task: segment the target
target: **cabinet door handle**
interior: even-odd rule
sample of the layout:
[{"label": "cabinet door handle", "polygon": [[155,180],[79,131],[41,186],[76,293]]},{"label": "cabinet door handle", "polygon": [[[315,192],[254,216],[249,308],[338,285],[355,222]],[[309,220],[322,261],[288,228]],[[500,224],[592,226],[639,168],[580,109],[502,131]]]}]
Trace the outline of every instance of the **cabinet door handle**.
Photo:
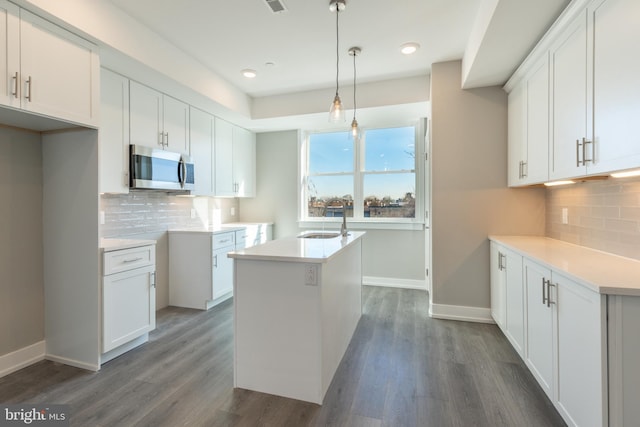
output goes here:
[{"label": "cabinet door handle", "polygon": [[592,151],[592,158],[587,160],[586,153],[587,144],[593,144],[593,141],[582,138],[582,149],[583,165],[586,165],[586,162],[593,162],[593,148]]},{"label": "cabinet door handle", "polygon": [[550,307],[551,304],[555,304],[555,302],[551,301],[550,296],[550,289],[553,285],[555,288],[555,285],[550,282],[552,281],[548,280],[547,283],[547,299],[546,303],[547,307]]},{"label": "cabinet door handle", "polygon": [[214,268],[217,268],[218,267],[218,263],[217,260],[218,256],[216,254],[214,257]]},{"label": "cabinet door handle", "polygon": [[498,252],[498,267],[499,271],[502,271],[502,257],[500,252]]},{"label": "cabinet door handle", "polygon": [[156,288],[156,280],[155,272],[152,272],[150,277],[151,279],[151,286],[154,288]]},{"label": "cabinet door handle", "polygon": [[143,257],[138,257],[136,258],[130,259],[126,259],[121,262],[125,263],[131,263],[139,261],[143,259]]},{"label": "cabinet door handle", "polygon": [[26,95],[25,97],[30,103],[32,100],[32,78],[33,77],[29,76],[26,82],[28,90]]},{"label": "cabinet door handle", "polygon": [[583,144],[581,144],[579,139],[577,139],[576,142],[576,157],[577,161],[576,166],[579,167],[581,166],[580,155],[580,146]]},{"label": "cabinet door handle", "polygon": [[14,76],[12,78],[14,86],[14,90],[12,93],[12,94],[17,100],[18,96],[19,78],[19,75],[17,71],[16,71]]},{"label": "cabinet door handle", "polygon": [[505,270],[506,270],[507,266],[507,262],[506,254],[502,254],[501,252],[502,262],[502,269]]},{"label": "cabinet door handle", "polygon": [[542,281],[542,303],[543,305],[547,304],[547,298],[546,294],[547,288],[547,281],[543,276]]},{"label": "cabinet door handle", "polygon": [[528,162],[523,161],[522,164],[522,177],[525,178],[528,176]]},{"label": "cabinet door handle", "polygon": [[167,131],[165,134],[165,146],[167,146],[168,148],[169,142],[169,134]]},{"label": "cabinet door handle", "polygon": [[163,132],[159,132],[158,137],[158,144],[162,146],[164,146],[164,134]]}]

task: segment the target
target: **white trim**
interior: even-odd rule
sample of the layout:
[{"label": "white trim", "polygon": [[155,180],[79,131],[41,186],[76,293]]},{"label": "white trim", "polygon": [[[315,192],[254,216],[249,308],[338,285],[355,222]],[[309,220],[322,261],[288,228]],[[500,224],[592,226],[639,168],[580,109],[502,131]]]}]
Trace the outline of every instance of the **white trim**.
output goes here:
[{"label": "white trim", "polygon": [[45,359],[45,351],[46,345],[44,340],[4,355],[0,356],[0,378],[18,370]]},{"label": "white trim", "polygon": [[395,288],[410,289],[420,290],[427,291],[426,283],[424,280],[404,279],[381,277],[363,276],[362,280],[362,284],[368,286],[374,286]]},{"label": "white trim", "polygon": [[491,312],[490,308],[486,308],[466,306],[459,306],[439,304],[430,303],[429,312],[429,316],[433,318],[464,321],[495,324],[495,322],[491,316]]},{"label": "white trim", "polygon": [[100,367],[99,365],[90,364],[83,362],[67,358],[57,356],[50,354],[45,354],[45,359],[56,362],[71,366],[77,367],[83,369],[93,371],[99,371]]},{"label": "white trim", "polygon": [[150,334],[146,333],[133,340],[119,346],[105,353],[101,354],[100,359],[100,363],[101,365],[131,350],[147,342]]},{"label": "white trim", "polygon": [[[365,220],[360,221],[347,218],[347,226],[349,229],[364,230],[372,229],[379,230],[410,230],[417,231],[424,230],[425,228],[424,222],[418,221],[387,221]],[[316,230],[324,228],[327,229],[339,229],[342,222],[342,218],[324,218],[326,219],[310,220],[302,220],[298,221],[299,227],[305,229],[312,229]]]}]

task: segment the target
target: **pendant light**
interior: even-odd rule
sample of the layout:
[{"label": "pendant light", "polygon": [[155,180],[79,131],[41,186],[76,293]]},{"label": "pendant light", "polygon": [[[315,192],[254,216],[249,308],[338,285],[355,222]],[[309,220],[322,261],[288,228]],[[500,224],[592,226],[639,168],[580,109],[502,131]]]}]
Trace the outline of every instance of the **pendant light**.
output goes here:
[{"label": "pendant light", "polygon": [[361,48],[357,47],[353,47],[348,50],[349,55],[353,57],[353,106],[354,112],[353,119],[351,123],[351,136],[355,142],[360,140],[360,129],[357,122],[356,117],[356,80],[356,56],[361,53]]},{"label": "pendant light", "polygon": [[346,0],[330,0],[329,10],[336,13],[336,93],[329,112],[329,122],[345,122],[345,112],[339,96],[339,13],[346,8]]}]

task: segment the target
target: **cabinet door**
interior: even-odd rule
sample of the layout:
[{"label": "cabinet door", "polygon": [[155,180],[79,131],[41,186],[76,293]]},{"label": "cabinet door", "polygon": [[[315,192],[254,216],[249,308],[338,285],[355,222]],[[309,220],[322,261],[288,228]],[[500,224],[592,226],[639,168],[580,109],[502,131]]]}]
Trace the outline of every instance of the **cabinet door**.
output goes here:
[{"label": "cabinet door", "polygon": [[553,400],[554,374],[554,338],[553,305],[549,306],[543,302],[543,297],[547,292],[543,279],[550,279],[551,275],[549,270],[525,258],[523,262],[526,292],[526,305],[527,309],[526,326],[525,362],[538,382],[549,397]]},{"label": "cabinet door", "polygon": [[164,148],[164,139],[162,127],[162,94],[148,87],[132,81],[130,83],[130,143],[160,149]]},{"label": "cabinet door", "polygon": [[546,54],[527,79],[527,114],[526,127],[527,131],[526,150],[527,155],[524,167],[524,179],[527,184],[540,183],[548,181],[549,149],[549,68],[548,57]]},{"label": "cabinet door", "polygon": [[214,300],[223,296],[233,291],[233,260],[227,257],[227,253],[234,250],[234,247],[225,247],[225,248],[214,250],[213,255],[213,269],[212,273],[213,277],[213,287],[212,292]]},{"label": "cabinet door", "polygon": [[189,105],[169,96],[163,95],[163,126],[165,141],[165,149],[186,154],[190,154],[189,145]]},{"label": "cabinet door", "polygon": [[84,40],[24,10],[20,10],[20,39],[22,108],[44,115],[98,128],[99,90],[99,60],[95,46]]},{"label": "cabinet door", "polygon": [[233,127],[233,174],[236,193],[237,197],[254,197],[256,189],[255,186],[255,167],[256,147],[255,134],[245,129],[238,127]]},{"label": "cabinet door", "polygon": [[526,160],[526,82],[522,82],[509,93],[508,100],[508,182],[509,186],[515,186],[522,185],[524,163]]},{"label": "cabinet door", "polygon": [[491,310],[491,315],[500,328],[504,331],[506,324],[506,271],[504,267],[504,257],[503,248],[492,241],[490,247],[490,260],[491,264],[490,271]]},{"label": "cabinet door", "polygon": [[215,195],[224,197],[235,196],[233,176],[233,124],[217,118],[215,120],[215,166],[214,170],[215,174]]},{"label": "cabinet door", "polygon": [[640,15],[640,2],[636,0],[602,0],[590,8],[590,14],[593,18],[593,38],[594,42],[593,75],[593,117],[594,139],[593,152],[594,162],[588,164],[588,174],[640,167],[640,125],[638,121],[640,114],[640,57],[637,53],[637,43],[640,38],[640,27],[637,20]]},{"label": "cabinet door", "polygon": [[601,426],[607,424],[607,415],[605,410],[607,406],[606,385],[606,352],[607,346],[605,297],[598,294],[554,272],[553,281],[557,290],[556,304],[557,308],[557,354],[558,368],[556,401],[558,409],[566,420],[571,420],[570,424],[581,426]]},{"label": "cabinet door", "polygon": [[588,138],[587,107],[587,33],[586,25],[587,17],[586,12],[580,14],[561,36],[551,50],[552,84],[552,136],[549,170],[550,179],[554,180],[585,175],[587,170],[582,164],[578,165],[578,161],[582,161],[582,138]]},{"label": "cabinet door", "polygon": [[521,357],[524,357],[524,312],[524,295],[523,272],[523,257],[512,251],[504,249],[505,261],[503,262],[506,273],[506,335],[515,349]]},{"label": "cabinet door", "polygon": [[191,156],[195,164],[195,188],[191,193],[197,196],[213,196],[215,191],[213,178],[214,148],[214,117],[207,113],[192,107],[190,110],[190,140]]},{"label": "cabinet door", "polygon": [[20,107],[21,95],[19,92],[20,84],[20,77],[19,73],[20,69],[19,34],[19,7],[4,0],[0,1],[0,104],[18,108]]},{"label": "cabinet door", "polygon": [[128,177],[129,153],[129,79],[105,69],[101,69],[101,112],[99,132],[99,193],[128,193],[129,188]]},{"label": "cabinet door", "polygon": [[102,353],[107,352],[148,332],[155,329],[155,278],[154,267],[140,268],[103,277],[103,294]]}]

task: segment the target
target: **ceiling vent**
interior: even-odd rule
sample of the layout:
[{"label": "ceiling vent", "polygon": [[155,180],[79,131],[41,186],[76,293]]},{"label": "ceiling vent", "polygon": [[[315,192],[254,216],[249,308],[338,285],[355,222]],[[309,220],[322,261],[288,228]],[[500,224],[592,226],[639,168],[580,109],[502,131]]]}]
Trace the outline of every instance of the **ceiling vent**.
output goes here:
[{"label": "ceiling vent", "polygon": [[279,13],[284,12],[287,10],[281,0],[265,0],[267,4],[274,14],[275,13]]}]

